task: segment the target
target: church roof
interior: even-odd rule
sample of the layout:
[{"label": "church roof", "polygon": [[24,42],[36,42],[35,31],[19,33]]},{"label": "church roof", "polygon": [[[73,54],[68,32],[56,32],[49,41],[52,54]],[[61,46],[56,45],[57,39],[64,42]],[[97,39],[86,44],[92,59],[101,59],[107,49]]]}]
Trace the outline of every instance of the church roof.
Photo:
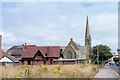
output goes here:
[{"label": "church roof", "polygon": [[76,50],[77,55],[77,59],[86,59],[87,49],[85,46],[81,46],[80,49],[81,50]]},{"label": "church roof", "polygon": [[79,50],[81,46],[77,43],[74,41],[73,40],[74,44],[78,47]]},{"label": "church roof", "polygon": [[71,38],[69,43],[68,44],[68,45],[72,45],[75,49],[75,50],[79,50],[80,49],[80,45],[77,43]]}]

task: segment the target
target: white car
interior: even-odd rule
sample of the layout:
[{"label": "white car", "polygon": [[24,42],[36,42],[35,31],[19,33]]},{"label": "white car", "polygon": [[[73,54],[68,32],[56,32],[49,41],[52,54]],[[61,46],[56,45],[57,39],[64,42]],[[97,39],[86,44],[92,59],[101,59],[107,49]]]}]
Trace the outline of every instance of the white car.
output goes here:
[{"label": "white car", "polygon": [[119,66],[119,62],[116,62],[116,66]]},{"label": "white car", "polygon": [[116,62],[112,61],[108,63],[111,65],[114,65],[115,63]]}]

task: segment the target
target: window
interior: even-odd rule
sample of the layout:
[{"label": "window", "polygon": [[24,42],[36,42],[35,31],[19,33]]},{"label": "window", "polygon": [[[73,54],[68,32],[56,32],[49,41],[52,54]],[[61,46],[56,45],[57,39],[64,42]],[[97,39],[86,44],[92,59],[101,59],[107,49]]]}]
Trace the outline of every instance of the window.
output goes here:
[{"label": "window", "polygon": [[67,59],[72,59],[72,54],[69,50],[67,53]]}]

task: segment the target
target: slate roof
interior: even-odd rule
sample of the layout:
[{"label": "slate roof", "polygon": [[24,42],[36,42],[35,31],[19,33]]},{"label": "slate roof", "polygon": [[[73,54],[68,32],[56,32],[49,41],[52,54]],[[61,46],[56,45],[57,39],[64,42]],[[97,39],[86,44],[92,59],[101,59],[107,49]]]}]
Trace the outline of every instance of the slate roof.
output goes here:
[{"label": "slate roof", "polygon": [[[58,46],[37,46],[39,47],[29,48],[25,51],[22,52],[22,56],[20,57],[25,58],[33,58],[37,52],[38,51],[40,51],[43,55],[45,57],[59,57],[60,55],[60,47]],[[49,48],[49,53],[48,51]],[[46,54],[47,54],[47,55],[46,56]]]},{"label": "slate roof", "polygon": [[20,45],[17,45],[13,46],[7,50],[20,50],[21,48],[21,46]]},{"label": "slate roof", "polygon": [[86,58],[87,52],[87,48],[85,46],[81,46],[80,49],[81,50],[76,50],[77,55],[77,59],[86,59],[87,57]]},{"label": "slate roof", "polygon": [[[7,50],[21,50],[22,49],[22,45],[16,45],[14,46],[13,46]],[[36,47],[36,45],[27,45],[27,48]]]},{"label": "slate roof", "polygon": [[8,55],[4,55],[1,59],[0,57],[0,60],[5,57],[9,58],[11,61],[15,62],[19,62],[19,60],[13,56],[6,54]]},{"label": "slate roof", "polygon": [[22,50],[17,50],[13,51],[14,52],[10,55],[15,56],[21,56],[21,54]]}]

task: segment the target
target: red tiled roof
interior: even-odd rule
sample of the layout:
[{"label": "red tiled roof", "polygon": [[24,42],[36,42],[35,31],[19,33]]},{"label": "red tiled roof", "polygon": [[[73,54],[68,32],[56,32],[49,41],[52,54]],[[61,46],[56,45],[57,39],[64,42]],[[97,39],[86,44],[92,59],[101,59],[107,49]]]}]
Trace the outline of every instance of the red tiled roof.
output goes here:
[{"label": "red tiled roof", "polygon": [[39,50],[43,55],[45,57],[44,53],[41,51],[36,47],[37,48],[33,47],[35,48],[27,48],[26,50],[22,51],[21,59],[22,58],[33,58],[37,52]]},{"label": "red tiled roof", "polygon": [[[46,54],[47,52],[47,56],[45,57],[59,57],[60,55],[60,48],[61,50],[60,46],[39,46],[39,49],[42,51]],[[49,52],[48,50],[49,48]]]},{"label": "red tiled roof", "polygon": [[[19,54],[15,54],[17,53],[20,51],[21,51],[23,46],[19,45],[14,45],[16,46],[13,46],[7,50],[6,54],[11,54],[12,56],[13,52],[14,54],[17,55]],[[38,47],[36,45],[27,45],[27,48],[31,48]],[[14,52],[17,52],[15,53]],[[21,53],[20,54],[21,56]]]},{"label": "red tiled roof", "polygon": [[54,47],[50,47],[50,53],[47,54],[47,57],[59,57],[60,55],[60,47],[58,46]]},{"label": "red tiled roof", "polygon": [[[60,53],[60,47],[58,46],[38,46],[40,47],[27,48],[27,50],[22,52],[22,56],[20,57],[25,58],[33,58],[34,57],[38,50],[42,53],[44,57],[59,57]],[[44,55],[48,54],[47,55],[47,56]],[[49,50],[49,51],[48,52],[48,50]]]}]

